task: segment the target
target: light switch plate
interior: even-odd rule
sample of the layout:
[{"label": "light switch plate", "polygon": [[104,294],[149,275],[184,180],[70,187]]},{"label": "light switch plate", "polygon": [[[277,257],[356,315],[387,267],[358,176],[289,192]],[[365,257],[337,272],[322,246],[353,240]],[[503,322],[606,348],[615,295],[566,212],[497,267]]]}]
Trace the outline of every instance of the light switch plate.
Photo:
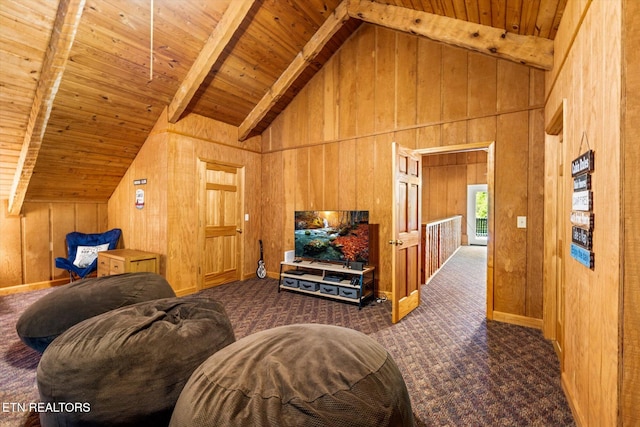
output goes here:
[{"label": "light switch plate", "polygon": [[526,228],[527,226],[527,217],[525,216],[518,216],[517,219],[517,227],[520,228]]}]

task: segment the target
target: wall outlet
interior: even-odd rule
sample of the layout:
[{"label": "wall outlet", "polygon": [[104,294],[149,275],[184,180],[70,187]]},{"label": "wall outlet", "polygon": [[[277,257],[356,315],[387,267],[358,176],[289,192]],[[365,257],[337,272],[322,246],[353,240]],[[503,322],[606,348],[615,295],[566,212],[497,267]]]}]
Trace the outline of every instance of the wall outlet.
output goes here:
[{"label": "wall outlet", "polygon": [[517,228],[526,228],[527,226],[527,217],[525,216],[518,216],[517,219]]}]

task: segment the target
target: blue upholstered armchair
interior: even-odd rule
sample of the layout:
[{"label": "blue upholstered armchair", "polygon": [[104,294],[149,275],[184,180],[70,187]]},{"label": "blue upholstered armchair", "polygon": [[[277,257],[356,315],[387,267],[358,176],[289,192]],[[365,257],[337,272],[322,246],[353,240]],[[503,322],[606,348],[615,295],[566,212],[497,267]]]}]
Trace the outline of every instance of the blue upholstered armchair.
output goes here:
[{"label": "blue upholstered armchair", "polygon": [[66,237],[68,258],[59,257],[55,259],[55,264],[57,268],[63,269],[69,271],[71,280],[74,281],[74,275],[81,279],[85,277],[97,269],[97,252],[105,250],[112,250],[116,248],[121,234],[121,230],[116,228],[103,233],[88,234],[77,232],[70,232]]}]

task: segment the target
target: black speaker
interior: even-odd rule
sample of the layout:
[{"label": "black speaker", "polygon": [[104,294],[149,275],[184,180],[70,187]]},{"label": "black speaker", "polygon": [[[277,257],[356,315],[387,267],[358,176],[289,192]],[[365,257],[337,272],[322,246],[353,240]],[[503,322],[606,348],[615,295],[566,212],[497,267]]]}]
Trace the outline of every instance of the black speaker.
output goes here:
[{"label": "black speaker", "polygon": [[360,262],[350,262],[350,268],[354,270],[362,271],[364,268],[364,263]]}]

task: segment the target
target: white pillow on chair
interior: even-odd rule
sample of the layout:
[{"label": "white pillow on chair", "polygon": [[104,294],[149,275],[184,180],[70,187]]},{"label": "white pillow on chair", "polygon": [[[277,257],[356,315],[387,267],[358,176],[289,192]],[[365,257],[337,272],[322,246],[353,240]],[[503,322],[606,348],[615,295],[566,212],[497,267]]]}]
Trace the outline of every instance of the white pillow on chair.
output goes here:
[{"label": "white pillow on chair", "polygon": [[90,265],[97,257],[97,253],[108,249],[109,243],[96,246],[78,246],[75,259],[73,263],[76,266],[80,268],[84,268]]}]

